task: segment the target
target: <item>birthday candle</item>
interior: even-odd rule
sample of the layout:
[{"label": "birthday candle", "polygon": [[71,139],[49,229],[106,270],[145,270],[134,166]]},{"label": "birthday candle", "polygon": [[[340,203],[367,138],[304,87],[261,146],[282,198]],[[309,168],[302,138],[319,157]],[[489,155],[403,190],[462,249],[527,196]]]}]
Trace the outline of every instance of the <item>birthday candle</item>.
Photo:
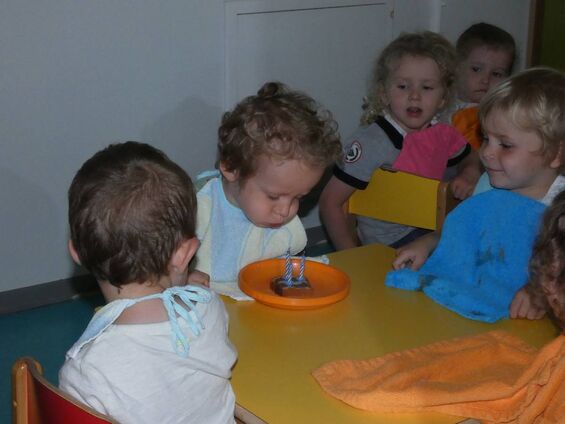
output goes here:
[{"label": "birthday candle", "polygon": [[286,253],[285,262],[285,272],[284,279],[286,282],[288,286],[292,285],[292,263],[290,257],[290,249],[288,249]]},{"label": "birthday candle", "polygon": [[300,265],[300,271],[298,279],[299,282],[303,282],[304,280],[305,262],[305,252],[303,252],[302,255]]}]

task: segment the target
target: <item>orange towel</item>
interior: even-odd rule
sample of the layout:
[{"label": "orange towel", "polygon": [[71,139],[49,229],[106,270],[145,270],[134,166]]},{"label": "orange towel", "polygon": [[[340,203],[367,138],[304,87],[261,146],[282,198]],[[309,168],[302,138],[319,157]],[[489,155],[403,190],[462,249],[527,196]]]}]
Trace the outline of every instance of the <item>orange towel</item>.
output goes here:
[{"label": "orange towel", "polygon": [[314,377],[326,392],[350,405],[365,410],[383,412],[436,412],[477,419],[490,423],[565,423],[565,334],[559,337],[538,351],[508,333],[494,331],[479,335],[439,342],[426,346],[404,351],[391,353],[381,357],[368,360],[344,360],[327,363],[313,372]]},{"label": "orange towel", "polygon": [[478,150],[482,143],[482,134],[480,128],[480,123],[478,117],[478,107],[467,107],[455,112],[452,118],[452,125],[461,132],[461,133],[474,150]]}]

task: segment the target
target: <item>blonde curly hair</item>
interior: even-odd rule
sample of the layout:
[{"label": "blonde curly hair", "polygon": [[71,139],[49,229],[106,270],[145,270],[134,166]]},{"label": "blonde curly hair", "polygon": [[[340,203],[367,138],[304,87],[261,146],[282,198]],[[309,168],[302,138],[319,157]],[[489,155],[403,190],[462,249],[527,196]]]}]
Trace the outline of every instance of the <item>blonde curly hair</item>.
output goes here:
[{"label": "blonde curly hair", "polygon": [[454,95],[454,85],[456,74],[457,55],[454,47],[449,41],[439,34],[428,31],[413,33],[403,33],[389,44],[378,57],[375,63],[369,88],[368,96],[364,98],[363,111],[361,121],[362,125],[369,125],[384,111],[387,105],[385,94],[387,84],[394,69],[399,60],[406,55],[430,58],[436,62],[440,70],[441,80],[445,93],[446,102],[444,108],[449,104]]}]

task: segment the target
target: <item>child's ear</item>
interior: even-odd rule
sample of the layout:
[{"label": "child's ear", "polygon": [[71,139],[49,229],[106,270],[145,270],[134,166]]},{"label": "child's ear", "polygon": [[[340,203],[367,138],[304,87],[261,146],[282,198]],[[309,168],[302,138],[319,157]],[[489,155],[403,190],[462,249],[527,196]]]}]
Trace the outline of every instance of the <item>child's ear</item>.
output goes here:
[{"label": "child's ear", "polygon": [[386,86],[383,84],[379,84],[377,87],[377,97],[378,99],[382,99],[382,102],[387,108],[390,104],[390,100],[387,93]]},{"label": "child's ear", "polygon": [[226,166],[224,162],[220,162],[219,166],[222,176],[229,182],[233,182],[237,181],[239,177],[238,172],[237,170],[229,170]]},{"label": "child's ear", "polygon": [[437,108],[441,111],[444,108],[447,103],[447,99],[446,99],[445,95],[444,95],[439,105],[439,108]]},{"label": "child's ear", "polygon": [[557,154],[556,154],[554,159],[549,164],[550,168],[554,169],[558,169],[563,163],[563,154],[564,144],[565,142],[561,141],[559,144],[559,148]]},{"label": "child's ear", "polygon": [[81,265],[81,263],[80,259],[72,242],[73,241],[69,239],[68,244],[68,249],[71,256],[73,260],[77,265]]},{"label": "child's ear", "polygon": [[170,262],[170,268],[180,270],[182,273],[188,266],[188,265],[195,254],[200,244],[199,240],[195,237],[182,241],[178,248],[174,252]]}]

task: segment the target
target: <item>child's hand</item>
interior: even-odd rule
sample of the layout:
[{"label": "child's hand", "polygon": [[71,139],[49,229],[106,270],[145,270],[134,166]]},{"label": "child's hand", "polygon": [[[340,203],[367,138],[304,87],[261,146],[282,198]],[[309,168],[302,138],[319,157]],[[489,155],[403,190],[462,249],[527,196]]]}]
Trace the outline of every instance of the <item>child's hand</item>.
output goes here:
[{"label": "child's hand", "polygon": [[396,257],[392,264],[393,268],[396,270],[408,267],[413,270],[418,270],[424,263],[437,245],[441,234],[437,231],[427,234],[400,248],[396,252]]},{"label": "child's hand", "polygon": [[476,181],[474,178],[468,178],[465,174],[461,174],[455,177],[454,177],[450,184],[451,190],[455,198],[463,200],[471,196],[475,187]]},{"label": "child's hand", "polygon": [[405,268],[409,268],[413,270],[418,270],[424,263],[428,256],[422,249],[414,248],[411,244],[401,248],[396,251],[396,257],[392,264],[393,268],[396,270]]},{"label": "child's hand", "polygon": [[189,272],[187,280],[189,284],[200,284],[206,287],[209,287],[210,276],[206,273],[196,270],[194,271]]},{"label": "child's hand", "polygon": [[512,301],[510,307],[510,318],[514,319],[518,318],[535,319],[541,319],[545,315],[545,311],[536,307],[532,304],[530,296],[524,287],[517,292]]},{"label": "child's hand", "polygon": [[392,264],[393,268],[396,270],[405,268],[409,268],[413,270],[419,269],[426,259],[424,257],[423,261],[416,251],[409,246],[398,249],[396,252],[396,257]]},{"label": "child's hand", "polygon": [[450,187],[455,198],[463,200],[471,196],[474,190],[475,186],[481,175],[483,168],[478,153],[473,150],[463,159],[457,167],[457,175],[451,180]]}]

